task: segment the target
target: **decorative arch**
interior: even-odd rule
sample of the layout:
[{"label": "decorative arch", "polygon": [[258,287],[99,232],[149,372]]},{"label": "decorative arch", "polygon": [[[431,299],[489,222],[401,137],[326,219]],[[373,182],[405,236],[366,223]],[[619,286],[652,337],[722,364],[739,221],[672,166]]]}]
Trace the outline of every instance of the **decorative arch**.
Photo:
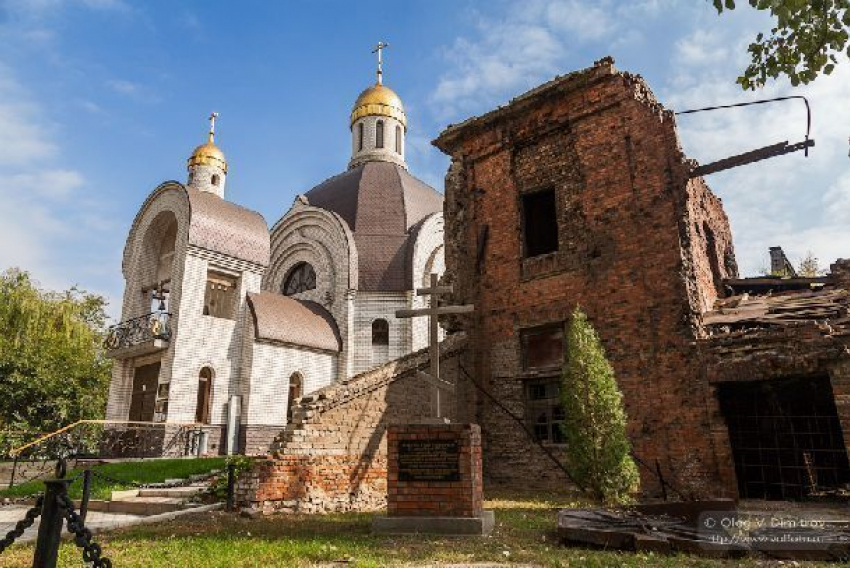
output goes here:
[{"label": "decorative arch", "polygon": [[284,295],[289,296],[316,289],[317,285],[315,270],[311,264],[305,261],[301,261],[294,265],[288,272],[282,284],[281,291]]},{"label": "decorative arch", "polygon": [[395,130],[395,149],[396,153],[401,154],[402,152],[402,134],[400,125],[396,125]]},{"label": "decorative arch", "polygon": [[357,124],[358,138],[358,151],[362,151],[364,146],[364,125],[362,121]]}]

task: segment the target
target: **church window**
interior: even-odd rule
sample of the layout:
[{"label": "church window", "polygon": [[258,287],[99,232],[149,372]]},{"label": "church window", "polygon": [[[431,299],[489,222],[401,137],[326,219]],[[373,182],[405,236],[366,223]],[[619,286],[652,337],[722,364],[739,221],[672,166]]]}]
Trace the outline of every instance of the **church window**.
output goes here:
[{"label": "church window", "polygon": [[381,119],[376,122],[376,148],[384,148],[384,123]]},{"label": "church window", "polygon": [[362,151],[363,150],[364,140],[364,126],[362,122],[361,121],[358,125],[358,151]]},{"label": "church window", "polygon": [[309,263],[301,262],[293,266],[284,280],[282,288],[282,293],[287,296],[290,296],[316,288],[316,272]]},{"label": "church window", "polygon": [[396,124],[395,131],[395,148],[397,153],[401,154],[402,150],[402,144],[401,127]]},{"label": "church window", "polygon": [[520,334],[522,367],[524,371],[533,371],[549,369],[559,370],[563,366],[564,356],[564,333],[563,324],[559,323],[554,325],[550,325],[522,330]]},{"label": "church window", "polygon": [[522,196],[521,210],[522,214],[522,227],[524,254],[525,258],[538,256],[558,251],[558,231],[556,198],[555,191],[550,189],[526,194]]},{"label": "church window", "polygon": [[213,271],[208,271],[204,302],[203,314],[218,318],[231,319],[235,319],[237,286],[238,278],[234,276]]},{"label": "church window", "polygon": [[197,423],[208,424],[210,421],[210,412],[213,375],[212,369],[205,367],[199,373],[195,420]]},{"label": "church window", "polygon": [[217,186],[219,185],[220,178],[218,174],[214,174],[213,176],[212,174],[211,181],[212,185]]},{"label": "church window", "polygon": [[389,345],[389,326],[387,320],[383,319],[375,319],[372,324],[372,345]]},{"label": "church window", "polygon": [[290,423],[292,419],[292,413],[293,407],[297,400],[303,396],[303,378],[300,372],[294,372],[289,379],[289,388],[287,406],[287,423]]}]

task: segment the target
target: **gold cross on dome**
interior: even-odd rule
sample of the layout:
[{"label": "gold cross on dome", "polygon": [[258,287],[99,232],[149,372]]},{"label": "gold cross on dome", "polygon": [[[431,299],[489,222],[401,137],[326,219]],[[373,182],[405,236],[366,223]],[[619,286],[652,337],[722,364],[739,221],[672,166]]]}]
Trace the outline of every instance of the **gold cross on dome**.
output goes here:
[{"label": "gold cross on dome", "polygon": [[219,113],[213,111],[209,117],[210,123],[209,140],[210,144],[214,142],[215,122],[217,117],[219,116]]},{"label": "gold cross on dome", "polygon": [[377,84],[382,84],[382,50],[389,46],[389,44],[382,41],[379,41],[372,53],[377,53],[378,60],[377,71]]}]

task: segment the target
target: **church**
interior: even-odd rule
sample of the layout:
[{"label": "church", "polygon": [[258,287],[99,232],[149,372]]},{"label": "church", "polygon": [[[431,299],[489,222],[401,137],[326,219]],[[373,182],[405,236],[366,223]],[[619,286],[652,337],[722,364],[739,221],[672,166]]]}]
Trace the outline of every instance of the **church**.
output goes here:
[{"label": "church", "polygon": [[383,84],[379,43],[377,81],[358,96],[350,113],[351,157],[346,170],[298,196],[286,213],[269,229],[262,215],[226,200],[228,162],[215,141],[216,112],[211,115],[208,139],[188,157],[188,182],[166,181],[155,188],[139,209],[127,236],[122,265],[125,283],[121,323],[111,328],[106,340],[107,354],[114,362],[107,411],[108,420],[164,423],[168,425],[200,427],[206,432],[205,453],[265,453],[290,420],[293,403],[312,392],[427,346],[427,322],[394,318],[395,310],[423,307],[425,303],[414,291],[444,271],[443,195],[409,173],[405,158],[406,115],[400,96]]}]

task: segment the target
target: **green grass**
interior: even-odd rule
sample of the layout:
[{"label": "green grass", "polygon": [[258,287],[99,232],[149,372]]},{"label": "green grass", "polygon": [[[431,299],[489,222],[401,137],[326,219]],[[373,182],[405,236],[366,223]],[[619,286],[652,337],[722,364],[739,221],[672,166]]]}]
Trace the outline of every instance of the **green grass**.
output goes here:
[{"label": "green grass", "polygon": [[[91,499],[110,499],[112,490],[130,489],[140,484],[162,482],[168,479],[186,478],[195,474],[202,474],[212,470],[224,468],[225,458],[213,458],[189,459],[164,459],[117,463],[98,464],[92,468],[94,472],[107,476],[109,480],[93,475]],[[44,491],[44,483],[35,479],[7,489],[0,490],[0,498],[14,498],[34,496]],[[74,500],[82,497],[82,479],[78,478],[69,487],[69,493]],[[69,471],[66,477],[73,478],[82,472],[82,468],[76,468]]]},{"label": "green grass", "polygon": [[[495,562],[548,567],[683,567],[712,568],[729,567],[762,568],[779,564],[762,560],[717,561],[689,556],[665,556],[612,552],[559,546],[555,533],[557,509],[564,507],[579,507],[584,504],[569,495],[521,493],[492,494],[484,506],[495,511],[497,525],[491,537],[445,538],[433,536],[375,536],[369,531],[374,514],[357,513],[322,515],[276,515],[253,520],[221,512],[184,516],[174,520],[153,525],[143,525],[95,536],[106,555],[119,567],[169,568],[196,567],[203,568],[345,566],[372,568],[392,566],[422,566],[449,563]],[[0,558],[0,566],[31,566],[32,550],[30,546],[15,546]],[[60,550],[60,567],[80,567],[80,551],[69,541]],[[816,564],[799,563],[808,567]]]}]

